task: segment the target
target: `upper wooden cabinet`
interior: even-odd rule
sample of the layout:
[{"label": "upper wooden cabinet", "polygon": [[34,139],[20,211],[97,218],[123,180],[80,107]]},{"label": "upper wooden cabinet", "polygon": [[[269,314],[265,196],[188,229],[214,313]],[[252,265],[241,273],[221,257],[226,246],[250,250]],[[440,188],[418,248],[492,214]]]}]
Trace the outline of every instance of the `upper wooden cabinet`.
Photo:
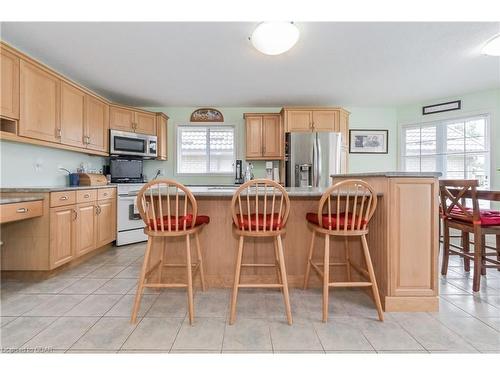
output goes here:
[{"label": "upper wooden cabinet", "polygon": [[85,106],[86,94],[81,90],[76,87],[65,82],[61,82],[61,126],[60,139],[61,143],[79,147],[84,147],[84,126]]},{"label": "upper wooden cabinet", "polygon": [[103,101],[96,98],[90,95],[86,95],[85,114],[84,141],[88,149],[106,152],[109,147],[108,143],[109,129],[109,105]]},{"label": "upper wooden cabinet", "polygon": [[286,132],[320,132],[325,131],[346,132],[348,127],[348,122],[349,112],[341,108],[330,108],[286,107],[281,111],[284,121]]},{"label": "upper wooden cabinet", "polygon": [[112,105],[110,108],[110,129],[147,134],[156,135],[156,115],[152,113],[141,111],[119,106]]},{"label": "upper wooden cabinet", "polygon": [[19,58],[13,54],[6,50],[2,47],[0,50],[0,65],[1,69],[0,78],[0,116],[15,119],[19,119]]},{"label": "upper wooden cabinet", "polygon": [[156,131],[158,143],[157,142],[158,153],[157,160],[168,160],[168,116],[162,113],[158,113],[156,119],[157,131]]},{"label": "upper wooden cabinet", "polygon": [[60,99],[61,83],[59,78],[40,68],[26,61],[20,60],[20,106],[19,135],[36,139],[54,142],[59,142],[61,137],[60,118]]},{"label": "upper wooden cabinet", "polygon": [[247,113],[243,115],[245,119],[246,153],[246,159],[249,160],[275,159],[279,159],[283,158],[284,154],[283,140],[284,136],[283,128],[280,114],[251,113]]}]

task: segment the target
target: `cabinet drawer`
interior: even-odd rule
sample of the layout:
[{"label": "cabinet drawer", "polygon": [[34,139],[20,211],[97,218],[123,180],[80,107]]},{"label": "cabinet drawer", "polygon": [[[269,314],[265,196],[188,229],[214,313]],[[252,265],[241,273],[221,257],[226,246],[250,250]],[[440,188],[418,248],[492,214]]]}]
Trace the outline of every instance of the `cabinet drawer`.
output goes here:
[{"label": "cabinet drawer", "polygon": [[97,189],[93,189],[91,190],[80,190],[76,191],[76,197],[77,203],[82,203],[91,202],[97,200],[97,196],[98,194]]},{"label": "cabinet drawer", "polygon": [[54,192],[50,193],[50,207],[57,207],[66,205],[75,204],[76,202],[76,192],[74,191],[63,191],[59,192]]},{"label": "cabinet drawer", "polygon": [[43,201],[32,201],[30,202],[24,202],[5,204],[0,206],[0,223],[4,223],[36,217],[43,215]]},{"label": "cabinet drawer", "polygon": [[102,189],[98,189],[98,200],[106,199],[115,198],[116,194],[116,189],[114,188],[106,188]]}]

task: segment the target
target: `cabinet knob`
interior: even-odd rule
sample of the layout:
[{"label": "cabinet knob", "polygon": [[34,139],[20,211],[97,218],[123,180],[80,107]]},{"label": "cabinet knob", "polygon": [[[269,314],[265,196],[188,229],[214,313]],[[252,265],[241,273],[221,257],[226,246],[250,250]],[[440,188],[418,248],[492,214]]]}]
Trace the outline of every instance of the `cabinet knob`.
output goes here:
[{"label": "cabinet knob", "polygon": [[66,196],[61,196],[60,199],[62,201],[68,200],[68,197]]},{"label": "cabinet knob", "polygon": [[88,194],[84,194],[84,198],[88,198],[91,196]]},{"label": "cabinet knob", "polygon": [[24,213],[28,212],[28,209],[26,208],[19,208],[15,211],[18,213]]}]

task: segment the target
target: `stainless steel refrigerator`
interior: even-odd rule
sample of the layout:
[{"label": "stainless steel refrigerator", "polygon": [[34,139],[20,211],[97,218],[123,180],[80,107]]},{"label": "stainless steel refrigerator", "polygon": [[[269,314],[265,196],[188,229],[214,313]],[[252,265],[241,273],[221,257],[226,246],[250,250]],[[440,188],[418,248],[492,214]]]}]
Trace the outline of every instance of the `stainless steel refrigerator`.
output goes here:
[{"label": "stainless steel refrigerator", "polygon": [[317,132],[313,133],[286,133],[285,161],[285,185],[288,187],[325,187],[331,185],[331,180],[330,175],[343,173],[342,167],[344,164],[342,160],[342,142],[341,133],[331,132]]}]

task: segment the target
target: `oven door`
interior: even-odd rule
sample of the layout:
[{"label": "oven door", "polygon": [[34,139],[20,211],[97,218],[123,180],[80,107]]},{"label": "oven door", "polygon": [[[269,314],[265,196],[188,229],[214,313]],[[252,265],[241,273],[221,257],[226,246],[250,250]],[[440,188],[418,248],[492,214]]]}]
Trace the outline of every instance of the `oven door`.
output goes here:
[{"label": "oven door", "polygon": [[110,155],[123,155],[140,156],[147,157],[149,153],[149,136],[141,134],[111,130],[110,131]]},{"label": "oven door", "polygon": [[141,218],[137,209],[136,202],[136,196],[131,196],[126,195],[118,197],[118,208],[117,212],[118,224],[117,222],[118,231],[124,231],[136,229],[141,229],[145,227],[144,221]]}]

